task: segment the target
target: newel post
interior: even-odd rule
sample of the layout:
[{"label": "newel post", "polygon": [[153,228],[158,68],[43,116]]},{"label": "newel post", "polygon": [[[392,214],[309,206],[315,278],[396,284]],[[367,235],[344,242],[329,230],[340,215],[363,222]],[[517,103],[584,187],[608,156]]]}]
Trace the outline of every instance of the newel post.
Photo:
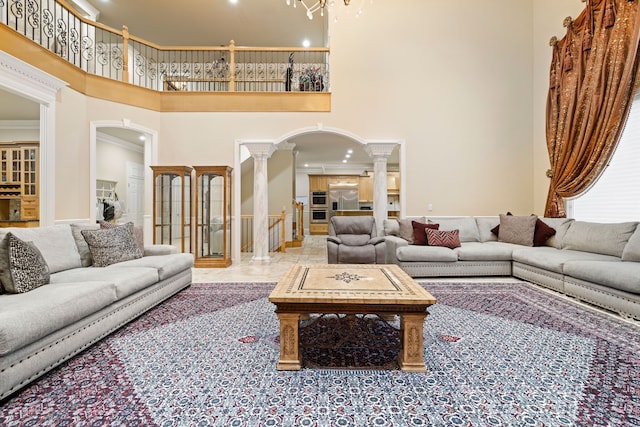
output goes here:
[{"label": "newel post", "polygon": [[235,41],[231,40],[229,45],[230,59],[229,64],[230,68],[229,72],[230,72],[229,92],[235,92]]},{"label": "newel post", "polygon": [[129,80],[129,56],[128,51],[129,35],[128,26],[123,26],[122,34],[123,38],[123,68],[122,81],[128,84]]}]

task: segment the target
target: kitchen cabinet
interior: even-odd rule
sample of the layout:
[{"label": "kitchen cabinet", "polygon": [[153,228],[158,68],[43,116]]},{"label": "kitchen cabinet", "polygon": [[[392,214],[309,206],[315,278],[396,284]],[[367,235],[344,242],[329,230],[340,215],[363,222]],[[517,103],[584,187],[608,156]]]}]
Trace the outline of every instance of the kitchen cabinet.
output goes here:
[{"label": "kitchen cabinet", "polygon": [[359,202],[373,202],[373,176],[359,176]]},{"label": "kitchen cabinet", "polygon": [[309,191],[312,192],[324,191],[324,192],[328,191],[328,179],[329,179],[328,175],[309,175]]},{"label": "kitchen cabinet", "polygon": [[328,233],[329,225],[325,223],[326,224],[309,224],[309,231],[311,235],[327,235]]},{"label": "kitchen cabinet", "polygon": [[389,194],[399,194],[400,188],[400,173],[398,172],[387,172],[387,190]]},{"label": "kitchen cabinet", "polygon": [[39,221],[39,143],[35,142],[0,143],[0,220],[23,221]]}]

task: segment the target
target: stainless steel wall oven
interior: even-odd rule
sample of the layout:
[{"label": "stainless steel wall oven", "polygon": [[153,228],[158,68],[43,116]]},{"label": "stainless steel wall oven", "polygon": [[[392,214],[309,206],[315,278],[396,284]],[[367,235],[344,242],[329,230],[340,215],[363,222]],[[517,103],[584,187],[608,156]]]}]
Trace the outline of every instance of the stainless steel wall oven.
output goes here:
[{"label": "stainless steel wall oven", "polygon": [[311,207],[327,207],[328,205],[328,196],[326,191],[314,191],[316,192],[312,192],[311,203]]},{"label": "stainless steel wall oven", "polygon": [[311,210],[310,221],[312,223],[327,223],[328,221],[328,210],[325,208],[312,208]]}]

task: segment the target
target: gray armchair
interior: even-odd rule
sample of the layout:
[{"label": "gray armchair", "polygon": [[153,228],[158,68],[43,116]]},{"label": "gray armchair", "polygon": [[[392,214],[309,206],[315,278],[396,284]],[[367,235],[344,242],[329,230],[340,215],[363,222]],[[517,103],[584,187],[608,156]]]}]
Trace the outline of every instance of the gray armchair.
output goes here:
[{"label": "gray armchair", "polygon": [[384,237],[377,237],[375,219],[371,216],[334,216],[330,220],[327,242],[328,264],[384,264],[386,261],[386,256],[385,241]]}]

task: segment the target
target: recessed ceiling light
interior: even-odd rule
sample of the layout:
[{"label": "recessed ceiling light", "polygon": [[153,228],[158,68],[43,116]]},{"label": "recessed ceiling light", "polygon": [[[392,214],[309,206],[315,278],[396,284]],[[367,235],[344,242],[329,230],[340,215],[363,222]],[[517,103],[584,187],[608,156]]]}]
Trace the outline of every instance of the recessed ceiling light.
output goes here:
[{"label": "recessed ceiling light", "polygon": [[310,47],[311,44],[309,40],[307,39],[305,39],[304,41],[303,39],[302,46],[306,48]]},{"label": "recessed ceiling light", "polygon": [[347,160],[345,159],[344,158],[342,162],[344,163],[347,163]]},{"label": "recessed ceiling light", "polygon": [[228,1],[232,4],[237,4],[238,2],[238,0],[230,0]]},{"label": "recessed ceiling light", "polygon": [[140,135],[139,138],[141,141],[145,141],[146,139],[144,135]]},{"label": "recessed ceiling light", "polygon": [[346,154],[345,156],[347,159],[351,157],[351,155],[350,154]]},{"label": "recessed ceiling light", "polygon": [[309,165],[310,164],[306,163],[305,162],[304,167],[309,167]]},{"label": "recessed ceiling light", "polygon": [[348,149],[347,152],[348,153],[350,154],[354,152],[353,151],[352,149]]}]

